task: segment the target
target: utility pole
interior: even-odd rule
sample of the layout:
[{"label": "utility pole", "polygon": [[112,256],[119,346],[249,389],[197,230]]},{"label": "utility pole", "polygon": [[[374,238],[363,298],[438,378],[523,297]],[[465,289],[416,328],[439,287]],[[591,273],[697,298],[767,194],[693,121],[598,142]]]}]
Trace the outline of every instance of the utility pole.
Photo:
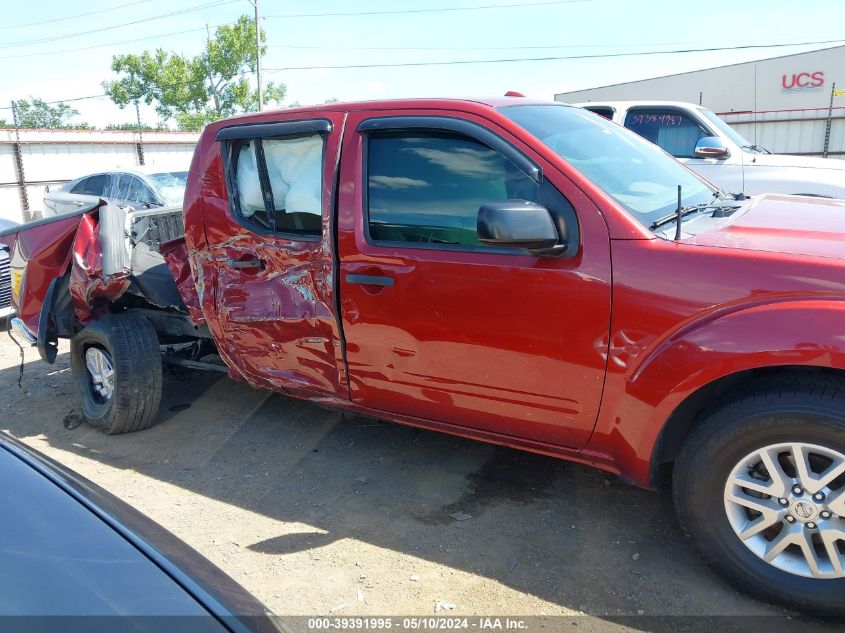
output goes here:
[{"label": "utility pole", "polygon": [[832,85],[828,114],[826,125],[823,152],[823,157],[827,159],[829,151],[830,138],[832,119],[832,113],[834,98],[837,93],[834,81]]},{"label": "utility pole", "polygon": [[22,215],[25,223],[32,219],[30,212],[26,182],[19,133],[19,127],[16,102],[12,100],[11,104],[13,123],[15,130],[15,141],[13,145],[13,151],[14,163],[21,205]]},{"label": "utility pole", "polygon": [[222,114],[220,110],[220,101],[217,90],[212,78],[210,62],[211,50],[210,28],[208,24],[206,24],[207,38],[207,54],[209,58],[209,62],[207,64],[207,78],[209,82],[209,89],[212,95],[214,101],[215,111],[218,118],[221,118]]},{"label": "utility pole", "polygon": [[143,134],[138,100],[135,100],[136,119],[137,123],[138,141],[136,148],[140,167],[145,165],[145,161],[143,145]]},{"label": "utility pole", "polygon": [[837,91],[835,81],[832,86],[827,120],[826,123],[825,135],[823,153],[823,157],[827,159],[829,152],[830,138],[832,121],[833,117],[834,98],[838,96],[845,96],[845,90],[838,90]]},{"label": "utility pole", "polygon": [[256,59],[256,77],[257,85],[258,107],[259,113],[263,108],[263,96],[261,76],[261,59],[260,44],[261,34],[259,16],[259,0],[251,0],[255,9],[255,37]]}]

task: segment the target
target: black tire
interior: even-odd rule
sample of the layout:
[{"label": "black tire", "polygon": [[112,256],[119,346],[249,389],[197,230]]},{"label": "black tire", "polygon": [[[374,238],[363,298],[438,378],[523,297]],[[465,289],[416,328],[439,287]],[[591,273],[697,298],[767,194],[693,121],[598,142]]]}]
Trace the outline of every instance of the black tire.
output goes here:
[{"label": "black tire", "polygon": [[[760,558],[747,547],[732,528],[725,508],[724,493],[727,480],[734,468],[748,455],[757,450],[783,442],[800,442],[819,445],[845,454],[845,381],[821,375],[808,374],[785,380],[758,383],[739,396],[712,409],[685,444],[674,463],[673,494],[677,515],[682,528],[706,561],[736,587],[760,599],[815,615],[845,615],[845,578],[815,578],[794,574],[778,568]],[[845,530],[845,518],[834,517],[830,521],[839,521]],[[841,487],[841,477],[834,481]]]},{"label": "black tire", "polygon": [[[108,434],[130,433],[146,429],[152,424],[160,406],[162,386],[162,367],[159,343],[155,329],[148,320],[140,316],[128,314],[124,315],[108,315],[90,324],[71,340],[71,367],[81,398],[82,416],[89,425]],[[113,395],[107,400],[97,393],[85,361],[86,352],[92,347],[107,352],[113,367]]]}]

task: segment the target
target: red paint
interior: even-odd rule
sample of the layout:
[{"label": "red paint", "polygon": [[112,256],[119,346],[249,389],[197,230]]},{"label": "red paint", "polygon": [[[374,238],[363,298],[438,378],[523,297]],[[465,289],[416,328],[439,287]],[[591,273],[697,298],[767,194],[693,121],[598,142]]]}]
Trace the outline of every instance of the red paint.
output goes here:
[{"label": "red paint", "polygon": [[128,274],[118,274],[105,278],[102,272],[102,252],[98,240],[98,208],[88,212],[30,226],[22,225],[18,231],[4,234],[0,240],[11,247],[13,275],[19,261],[24,271],[20,297],[13,293],[12,302],[19,317],[32,334],[37,334],[40,314],[44,298],[52,281],[69,273],[71,298],[79,323],[85,324],[109,311],[110,304],[124,293],[130,284]]},{"label": "red paint", "polygon": [[[195,322],[206,322],[233,377],[327,405],[408,424],[588,463],[650,486],[653,453],[667,419],[687,397],[713,381],[748,369],[801,365],[845,369],[845,275],[841,201],[775,196],[761,198],[731,219],[726,228],[679,242],[661,241],[568,164],[492,108],[514,102],[512,98],[487,101],[412,100],[293,109],[240,117],[246,123],[328,117],[333,125],[326,144],[322,199],[325,211],[322,240],[300,241],[257,235],[235,221],[230,212],[216,132],[233,121],[212,123],[202,134],[192,164],[185,200],[186,241],[165,246],[165,257]],[[577,257],[566,259],[384,247],[364,240],[362,210],[363,157],[358,122],[390,114],[442,114],[478,122],[522,150],[543,168],[544,175],[573,205],[580,224],[581,243]],[[95,225],[88,217],[78,234],[74,252],[89,280],[96,277]],[[374,289],[345,282],[347,273],[386,273],[395,278],[394,286]],[[225,260],[256,257],[264,262],[264,269],[232,269]]]},{"label": "red paint", "polygon": [[836,110],[841,110],[845,109],[845,106],[835,106],[832,108],[825,107],[821,108],[802,108],[778,109],[754,111],[750,110],[744,111],[739,111],[721,112],[715,113],[720,117],[735,115],[760,114],[777,113],[800,112],[806,112]]},{"label": "red paint", "polygon": [[32,333],[37,332],[41,307],[49,286],[55,277],[63,275],[69,268],[74,239],[83,215],[77,215],[30,227],[22,226],[18,232],[7,233],[0,239],[9,246],[12,257],[13,275],[19,260],[25,270],[21,286],[20,297],[13,293],[12,302],[18,316]]},{"label": "red paint", "polygon": [[824,73],[820,71],[810,73],[808,72],[793,73],[788,79],[786,73],[782,77],[782,87],[786,90],[791,90],[809,88],[818,88],[824,85]]},{"label": "red paint", "polygon": [[191,274],[190,260],[184,237],[161,244],[159,251],[166,261],[169,270],[175,281],[180,294],[188,310],[189,314],[196,325],[200,325],[206,323],[200,308],[199,296]]},{"label": "red paint", "polygon": [[95,214],[87,214],[82,217],[73,246],[73,257],[71,265],[69,286],[72,303],[79,323],[84,325],[110,312],[110,304],[125,293],[131,282],[128,271],[113,274],[107,277],[103,275],[102,264],[103,251],[99,242],[99,226]]},{"label": "red paint", "polygon": [[[583,448],[593,430],[604,378],[607,336],[610,320],[610,246],[607,226],[593,202],[541,155],[526,147],[528,155],[541,165],[547,178],[564,194],[579,214],[583,242],[593,245],[572,259],[466,253],[367,244],[364,238],[360,189],[346,186],[340,194],[338,223],[343,330],[346,338],[352,400],[359,406],[441,422],[459,421],[467,427],[563,446]],[[363,137],[356,133],[345,138],[341,182],[363,183]],[[395,285],[375,293],[366,286],[345,283],[347,273],[386,275],[395,279]],[[467,119],[486,125],[516,145],[520,137],[478,115],[462,114]],[[407,114],[462,116],[459,110],[419,109]],[[352,130],[373,114],[369,112],[352,112],[346,125]]]},{"label": "red paint", "polygon": [[[193,227],[186,233],[186,243],[193,256],[192,266],[195,281],[202,287],[200,304],[221,356],[226,361],[232,375],[243,379],[256,386],[281,389],[295,395],[336,398],[345,396],[346,382],[338,325],[334,309],[331,243],[328,239],[313,241],[295,241],[254,233],[237,222],[230,215],[217,143],[211,142],[220,123],[210,126],[194,159],[208,166],[201,181],[196,183],[194,168],[186,195],[186,227]],[[332,121],[335,131],[329,135],[325,151],[322,199],[323,209],[331,209],[334,178],[334,167],[344,117],[343,113],[327,112],[320,115]],[[263,264],[263,270],[231,268],[226,261],[258,258]],[[256,117],[265,120],[297,119],[296,114],[282,116]],[[200,236],[194,218],[203,217],[205,232]],[[323,234],[330,235],[329,215],[325,213]],[[202,148],[207,148],[207,157],[202,157]]]}]

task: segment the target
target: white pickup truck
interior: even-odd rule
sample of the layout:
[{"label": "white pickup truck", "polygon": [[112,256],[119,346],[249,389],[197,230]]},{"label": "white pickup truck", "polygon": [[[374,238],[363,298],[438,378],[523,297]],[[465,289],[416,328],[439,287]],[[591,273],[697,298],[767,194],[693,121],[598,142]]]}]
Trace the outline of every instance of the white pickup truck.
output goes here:
[{"label": "white pickup truck", "polygon": [[773,153],[748,141],[710,110],[691,103],[667,101],[602,101],[575,104],[611,120],[635,132],[654,143],[723,190],[750,195],[766,193],[804,194],[845,199],[845,161]]}]

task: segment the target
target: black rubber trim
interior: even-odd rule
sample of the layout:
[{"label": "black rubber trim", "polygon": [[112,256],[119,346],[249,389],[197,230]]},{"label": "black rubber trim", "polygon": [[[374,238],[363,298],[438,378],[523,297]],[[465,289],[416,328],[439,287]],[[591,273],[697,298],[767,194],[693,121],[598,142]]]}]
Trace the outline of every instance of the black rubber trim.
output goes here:
[{"label": "black rubber trim", "polygon": [[223,140],[253,138],[280,137],[313,133],[330,133],[333,128],[331,121],[327,119],[311,119],[298,121],[286,121],[270,123],[250,123],[230,126],[222,128],[216,133],[215,140]]},{"label": "black rubber trim", "polygon": [[539,184],[542,179],[542,170],[536,163],[507,141],[482,125],[463,119],[446,116],[390,116],[367,119],[358,125],[357,132],[383,131],[399,129],[404,130],[430,130],[449,131],[463,134],[477,140],[502,154],[535,182]]},{"label": "black rubber trim", "polygon": [[37,347],[40,357],[46,362],[51,365],[55,362],[58,351],[58,334],[54,319],[52,312],[56,289],[62,277],[55,277],[51,282],[44,298],[39,316],[39,321],[37,337]]},{"label": "black rubber trim", "polygon": [[341,268],[339,249],[339,232],[338,228],[339,214],[340,166],[341,162],[348,114],[344,114],[342,119],[334,165],[333,184],[331,198],[331,207],[329,216],[331,241],[329,246],[332,258],[332,281],[333,301],[342,361],[342,371],[346,381],[346,394],[349,398],[351,380],[348,369],[347,344],[343,323],[343,311],[341,301],[341,276],[339,272]]},{"label": "black rubber trim", "polygon": [[390,287],[394,285],[394,279],[386,276],[381,276],[358,274],[350,274],[352,273],[346,275],[346,282],[355,284],[372,285]]}]

